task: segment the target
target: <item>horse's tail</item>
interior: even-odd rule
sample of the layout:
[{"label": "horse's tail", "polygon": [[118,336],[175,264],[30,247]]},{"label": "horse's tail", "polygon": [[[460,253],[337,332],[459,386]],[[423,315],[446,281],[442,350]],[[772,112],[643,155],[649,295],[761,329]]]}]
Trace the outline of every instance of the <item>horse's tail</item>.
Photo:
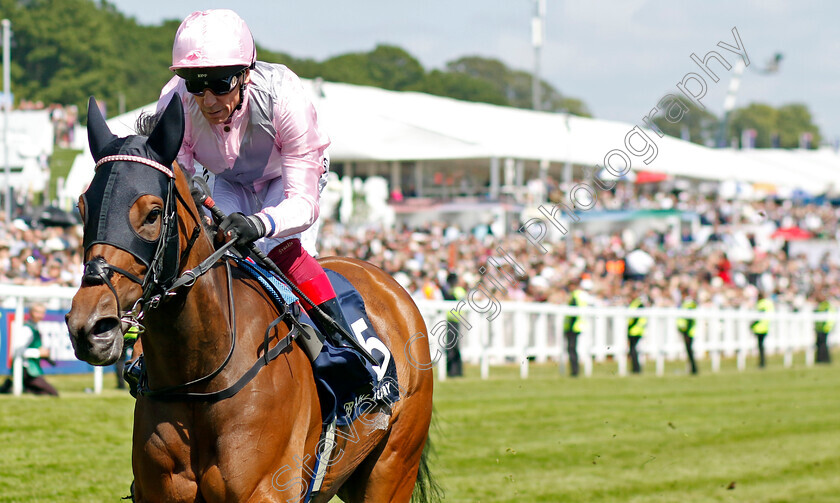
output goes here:
[{"label": "horse's tail", "polygon": [[431,438],[427,438],[421,457],[414,489],[411,499],[411,503],[433,503],[442,501],[444,497],[444,491],[432,475],[429,465],[429,457],[433,454],[434,450],[432,445]]}]

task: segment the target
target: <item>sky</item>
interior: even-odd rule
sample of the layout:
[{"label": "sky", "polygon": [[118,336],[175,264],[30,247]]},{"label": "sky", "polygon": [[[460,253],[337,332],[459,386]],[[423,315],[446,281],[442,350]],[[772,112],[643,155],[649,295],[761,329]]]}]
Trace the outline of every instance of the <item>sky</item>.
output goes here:
[{"label": "sky", "polygon": [[[742,77],[735,107],[757,102],[778,106],[790,103],[806,103],[828,142],[840,137],[840,32],[835,25],[840,19],[840,2],[761,0],[711,0],[700,2],[669,0],[546,0],[545,37],[540,59],[540,75],[565,95],[582,99],[597,118],[640,124],[644,116],[691,71],[701,74],[709,87],[700,102],[710,111],[720,116],[732,73],[713,61],[710,65],[720,79],[716,84],[690,59],[692,53],[701,58],[714,49],[734,67],[738,56],[717,46],[719,42],[736,45],[731,29],[736,28],[750,61]],[[309,2],[282,0],[227,1],[187,0],[110,0],[119,10],[145,24],[158,24],[164,19],[182,19],[192,11],[211,8],[232,8],[244,18],[261,47],[318,60],[349,52],[367,52],[380,43],[398,45],[420,60],[426,69],[443,68],[446,62],[470,55],[500,59],[512,68],[534,71],[535,60],[530,29],[536,0],[425,0],[417,3],[394,0],[322,0]],[[758,71],[779,51],[784,57],[779,72],[767,75]]]}]

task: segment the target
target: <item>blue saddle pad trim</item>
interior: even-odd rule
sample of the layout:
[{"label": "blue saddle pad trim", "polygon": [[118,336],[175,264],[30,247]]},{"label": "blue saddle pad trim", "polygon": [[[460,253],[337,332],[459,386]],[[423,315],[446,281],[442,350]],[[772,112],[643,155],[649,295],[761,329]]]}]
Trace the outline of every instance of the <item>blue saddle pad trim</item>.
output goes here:
[{"label": "blue saddle pad trim", "polygon": [[235,257],[237,264],[241,267],[259,282],[272,297],[275,303],[288,304],[292,304],[298,301],[298,297],[294,294],[288,285],[272,273],[260,266],[248,260]]}]

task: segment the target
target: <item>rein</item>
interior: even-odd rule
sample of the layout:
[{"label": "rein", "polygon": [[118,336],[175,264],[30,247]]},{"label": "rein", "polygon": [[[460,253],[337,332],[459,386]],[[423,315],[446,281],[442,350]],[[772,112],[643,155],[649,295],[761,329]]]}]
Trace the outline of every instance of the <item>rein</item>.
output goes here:
[{"label": "rein", "polygon": [[[223,362],[209,374],[186,383],[169,386],[153,390],[148,387],[148,377],[143,366],[142,354],[126,371],[126,377],[136,382],[137,393],[156,401],[173,402],[204,402],[213,403],[233,396],[248,384],[262,368],[278,357],[303,331],[297,320],[297,306],[284,304],[282,313],[267,327],[262,345],[263,353],[249,370],[232,385],[220,391],[204,393],[182,391],[191,386],[208,382],[220,374],[229,363],[236,347],[236,314],[233,296],[233,278],[230,261],[224,256],[236,241],[231,239],[194,267],[185,271],[173,278],[161,278],[166,251],[166,237],[178,223],[177,207],[179,201],[196,223],[184,249],[177,257],[180,263],[187,259],[201,231],[201,218],[176,189],[174,172],[156,161],[133,155],[111,155],[98,160],[96,168],[108,162],[137,162],[151,167],[167,176],[168,186],[162,219],[160,237],[146,273],[142,278],[109,263],[101,256],[95,257],[86,263],[83,282],[87,284],[105,284],[114,296],[120,321],[136,327],[140,336],[145,330],[141,322],[147,309],[155,309],[167,298],[176,296],[181,288],[190,288],[196,283],[197,279],[215,266],[220,260],[224,260],[227,280],[229,329],[231,340],[229,352]],[[110,279],[114,272],[142,286],[143,292],[130,311],[123,312],[117,292]],[[290,327],[289,334],[269,349],[270,332],[282,320]]]},{"label": "rein", "polygon": [[[283,304],[283,311],[266,329],[262,346],[263,354],[235,383],[224,389],[213,392],[176,392],[192,385],[208,381],[218,375],[230,361],[234,351],[236,340],[236,319],[232,287],[232,276],[229,259],[226,261],[229,307],[232,322],[231,329],[231,343],[230,350],[225,360],[216,370],[205,376],[187,383],[167,387],[154,390],[148,388],[148,379],[146,373],[140,370],[141,376],[137,386],[138,394],[157,401],[166,402],[199,402],[214,403],[234,396],[246,386],[257,374],[261,369],[279,356],[303,332],[297,319],[296,305]],[[269,349],[270,331],[282,321],[286,321],[291,328],[286,336]],[[131,366],[142,365],[142,355]]]}]

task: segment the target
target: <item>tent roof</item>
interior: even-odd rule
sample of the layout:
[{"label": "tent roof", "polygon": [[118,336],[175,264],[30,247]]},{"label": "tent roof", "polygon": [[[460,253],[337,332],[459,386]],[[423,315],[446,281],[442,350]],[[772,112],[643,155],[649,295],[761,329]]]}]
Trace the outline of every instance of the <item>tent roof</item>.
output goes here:
[{"label": "tent roof", "polygon": [[[394,161],[508,158],[603,166],[605,156],[614,149],[628,150],[624,139],[636,125],[614,121],[585,118],[559,113],[541,112],[458,100],[414,92],[399,92],[348,84],[303,80],[318,110],[320,121],[332,140],[329,151],[332,161]],[[644,128],[645,133],[657,147],[657,157],[647,165],[641,157],[631,156],[633,169],[666,173],[670,175],[711,180],[733,180],[820,192],[832,186],[840,186],[840,156],[831,151],[772,151],[762,150],[736,151],[709,148],[667,136],[661,138],[653,131]],[[93,161],[87,149],[74,164],[68,180],[68,194],[81,193],[92,176]],[[107,121],[113,132],[118,135],[132,134],[135,119],[143,111],[155,111],[154,103]]]}]

